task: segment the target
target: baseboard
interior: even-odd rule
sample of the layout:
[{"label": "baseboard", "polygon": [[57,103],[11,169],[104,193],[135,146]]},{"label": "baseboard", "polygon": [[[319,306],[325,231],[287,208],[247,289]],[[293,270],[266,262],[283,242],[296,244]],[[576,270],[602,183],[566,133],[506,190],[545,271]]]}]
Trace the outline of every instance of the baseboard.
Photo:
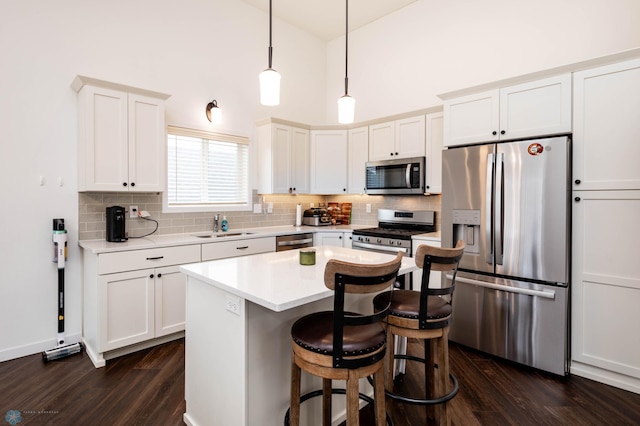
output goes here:
[{"label": "baseboard", "polygon": [[570,372],[575,375],[625,390],[638,394],[640,394],[640,379],[590,365],[574,361],[571,362]]},{"label": "baseboard", "polygon": [[[40,353],[46,350],[52,349],[58,346],[57,337],[54,336],[53,338],[17,347],[5,349],[0,351],[0,362],[8,361],[11,360]],[[81,337],[80,333],[65,335],[65,344],[79,343],[81,341]]]}]

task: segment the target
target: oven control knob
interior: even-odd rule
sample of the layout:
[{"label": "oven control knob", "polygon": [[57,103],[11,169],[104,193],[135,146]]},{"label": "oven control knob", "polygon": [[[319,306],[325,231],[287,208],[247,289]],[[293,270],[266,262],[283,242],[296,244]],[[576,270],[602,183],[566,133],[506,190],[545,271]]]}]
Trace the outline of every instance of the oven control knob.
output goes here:
[{"label": "oven control knob", "polygon": [[397,241],[396,244],[399,246],[402,244],[401,241]]},{"label": "oven control knob", "polygon": [[378,244],[382,243],[382,241],[379,237],[376,241]]},{"label": "oven control knob", "polygon": [[369,242],[370,240],[367,236],[365,239],[366,242]]},{"label": "oven control knob", "polygon": [[393,240],[389,240],[388,243],[388,245],[393,245],[394,241],[393,243]]}]

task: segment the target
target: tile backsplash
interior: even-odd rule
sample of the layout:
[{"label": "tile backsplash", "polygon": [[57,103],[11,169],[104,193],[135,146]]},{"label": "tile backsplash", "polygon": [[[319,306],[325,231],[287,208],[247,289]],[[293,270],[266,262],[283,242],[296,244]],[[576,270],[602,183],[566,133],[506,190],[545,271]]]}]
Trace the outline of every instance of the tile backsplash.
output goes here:
[{"label": "tile backsplash", "polygon": [[[79,192],[79,240],[105,239],[106,225],[105,212],[107,207],[116,205],[123,206],[128,211],[130,205],[136,205],[141,210],[148,211],[153,219],[158,221],[158,229],[154,235],[212,231],[214,214],[226,215],[230,230],[236,229],[288,225],[293,225],[295,221],[296,204],[301,203],[303,210],[309,208],[312,202],[316,207],[332,202],[352,202],[352,224],[376,226],[377,222],[377,209],[382,208],[417,210],[436,210],[436,226],[440,230],[441,195],[425,196],[393,196],[345,195],[333,196],[311,195],[260,195],[253,191],[253,203],[263,203],[263,213],[254,213],[250,211],[244,211],[188,213],[162,213],[162,193],[94,192]],[[127,212],[126,229],[130,236],[139,236],[147,234],[154,230],[156,223],[141,219],[129,219]],[[273,213],[267,213],[266,203],[273,203]],[[371,204],[371,213],[366,212],[366,204]]]}]

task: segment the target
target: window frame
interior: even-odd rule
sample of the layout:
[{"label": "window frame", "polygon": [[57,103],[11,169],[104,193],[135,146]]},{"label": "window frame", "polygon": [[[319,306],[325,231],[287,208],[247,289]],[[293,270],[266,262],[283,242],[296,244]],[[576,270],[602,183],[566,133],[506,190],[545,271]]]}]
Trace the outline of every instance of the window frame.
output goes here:
[{"label": "window frame", "polygon": [[[166,156],[165,169],[165,179],[166,189],[162,194],[162,213],[217,212],[244,211],[252,211],[253,205],[252,199],[251,174],[251,146],[249,137],[241,135],[218,132],[196,129],[175,125],[168,125],[166,130],[165,145]],[[248,166],[246,180],[246,191],[247,197],[243,203],[235,204],[219,204],[213,205],[207,204],[169,205],[169,175],[168,171],[169,165],[169,157],[168,153],[169,143],[169,135],[184,136],[224,142],[228,142],[246,145],[248,150],[247,156]]]}]

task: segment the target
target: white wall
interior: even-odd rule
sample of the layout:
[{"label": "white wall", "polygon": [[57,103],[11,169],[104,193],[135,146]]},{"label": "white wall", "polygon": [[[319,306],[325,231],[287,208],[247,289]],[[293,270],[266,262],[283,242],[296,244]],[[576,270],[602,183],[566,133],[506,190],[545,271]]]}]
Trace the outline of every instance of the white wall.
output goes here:
[{"label": "white wall", "polygon": [[[464,88],[572,63],[640,46],[640,1],[633,0],[420,0],[349,35],[349,92],[356,100],[356,122],[435,106],[442,103],[436,95]],[[344,36],[329,42],[327,50],[327,115],[329,123],[337,123],[337,99],[344,93]]]},{"label": "white wall", "polygon": [[[54,347],[57,328],[57,272],[52,260],[52,218],[64,218],[69,232],[69,258],[66,270],[66,328],[71,337],[66,342],[77,341],[81,333],[81,260],[77,244],[78,204],[76,175],[77,113],[76,93],[69,86],[77,74],[171,94],[166,106],[167,123],[207,128],[205,105],[215,97],[224,112],[222,129],[252,135],[255,120],[273,115],[301,122],[324,122],[324,101],[325,43],[275,19],[273,36],[274,66],[282,75],[281,106],[271,108],[259,106],[258,75],[267,66],[268,18],[265,13],[236,0],[192,0],[170,1],[138,0],[112,0],[104,2],[80,0],[5,0],[0,5],[0,157],[0,230],[2,237],[0,253],[0,361]],[[44,186],[40,185],[39,176],[44,176]]]}]

